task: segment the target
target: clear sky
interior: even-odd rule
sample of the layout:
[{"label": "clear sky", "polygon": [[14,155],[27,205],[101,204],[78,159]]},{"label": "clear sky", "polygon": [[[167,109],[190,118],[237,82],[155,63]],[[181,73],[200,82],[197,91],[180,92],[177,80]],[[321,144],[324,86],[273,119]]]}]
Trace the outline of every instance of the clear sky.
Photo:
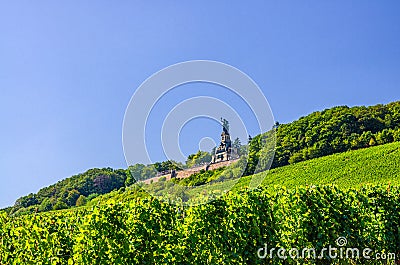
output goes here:
[{"label": "clear sky", "polygon": [[[268,99],[276,119],[282,123],[292,121],[313,111],[339,105],[369,105],[400,100],[400,1],[339,0],[335,1],[144,1],[21,1],[0,1],[0,206],[12,205],[17,198],[68,177],[94,167],[126,168],[121,141],[122,125],[125,109],[135,89],[151,74],[169,65],[183,61],[201,59],[221,61],[241,69],[256,81]],[[185,141],[185,152],[189,153],[197,149],[198,144]],[[185,127],[187,136],[198,131],[199,126],[189,125]],[[225,97],[224,92],[217,92],[218,97]],[[218,133],[218,127],[211,129]]]}]

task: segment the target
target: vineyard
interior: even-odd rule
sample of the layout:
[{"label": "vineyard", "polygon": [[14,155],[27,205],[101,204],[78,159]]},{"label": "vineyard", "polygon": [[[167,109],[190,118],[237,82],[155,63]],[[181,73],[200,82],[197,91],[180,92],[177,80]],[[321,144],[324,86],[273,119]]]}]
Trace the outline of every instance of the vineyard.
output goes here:
[{"label": "vineyard", "polygon": [[[339,237],[346,237],[349,246],[362,248],[367,247],[379,252],[400,254],[400,189],[399,185],[400,167],[400,142],[380,146],[333,155],[274,169],[267,173],[257,174],[265,179],[260,189],[249,191],[245,188],[251,176],[243,178],[236,186],[234,191],[210,203],[192,207],[174,206],[150,197],[140,196],[141,192],[135,189],[107,194],[94,201],[91,207],[11,217],[0,213],[0,264],[279,264],[285,261],[277,259],[260,259],[256,252],[266,244],[272,248],[314,247],[318,249],[331,244]],[[290,263],[300,262],[321,264],[363,262],[354,260],[329,260],[328,256],[320,260],[294,260],[289,257],[285,262]],[[213,185],[223,188],[222,183]],[[325,185],[333,182],[336,186]]]},{"label": "vineyard", "polygon": [[400,265],[400,0],[382,1],[264,1],[0,1],[0,177],[0,265],[347,265]]},{"label": "vineyard", "polygon": [[[269,171],[243,177],[236,184],[231,191],[209,203],[192,206],[177,205],[155,199],[142,190],[137,184],[125,186],[131,177],[127,170],[93,169],[63,181],[17,200],[16,207],[0,211],[0,265],[41,264],[298,264],[391,264],[384,260],[376,260],[374,254],[394,255],[400,260],[400,146],[397,127],[367,136],[376,138],[378,146],[371,139],[365,149],[363,137],[354,134],[348,148],[329,150],[322,154],[312,153],[310,148],[297,147],[296,159],[281,153],[281,164]],[[326,253],[320,256],[303,258],[298,256],[272,257],[258,255],[266,245],[270,249],[316,248],[317,253],[329,245],[337,246],[337,238],[346,238],[346,247],[372,250],[371,260],[360,257],[353,257],[346,259],[333,259]],[[215,181],[214,175],[226,169],[221,168],[217,170],[199,173],[176,183],[222,193],[233,180]],[[172,181],[160,181],[147,186],[155,193],[172,184]],[[259,189],[247,189],[252,178],[264,179]],[[262,158],[256,150],[249,160],[253,165]],[[250,145],[250,149],[258,150],[256,136]],[[287,130],[282,125],[280,131]],[[48,211],[69,208],[68,210]]]},{"label": "vineyard", "polygon": [[[390,165],[386,159],[381,159],[380,154],[376,157],[381,166],[363,149],[370,148],[380,151],[375,147],[382,146],[384,150],[387,144],[400,141],[400,102],[396,101],[385,105],[350,107],[342,106],[314,112],[306,116],[287,124],[276,123],[272,130],[255,136],[246,144],[242,145],[239,139],[235,139],[234,144],[243,157],[238,162],[226,167],[223,171],[214,170],[210,172],[184,171],[185,180],[177,181],[182,177],[178,171],[191,168],[196,165],[203,165],[209,162],[213,153],[202,151],[189,155],[185,163],[169,160],[146,165],[140,164],[129,165],[128,169],[94,168],[62,180],[41,189],[37,193],[33,193],[20,197],[14,204],[5,210],[15,216],[54,210],[69,209],[89,204],[93,204],[93,200],[99,197],[112,197],[116,192],[120,194],[127,189],[131,193],[134,184],[139,180],[146,180],[147,184],[157,176],[161,183],[149,186],[147,190],[154,194],[172,184],[165,175],[161,178],[160,174],[174,170],[178,173],[178,177],[173,179],[181,186],[195,187],[213,182],[223,182],[220,190],[225,190],[227,184],[233,184],[230,180],[238,178],[243,175],[248,177],[241,180],[237,188],[247,185],[246,180],[250,179],[255,173],[264,171],[271,167],[273,175],[268,175],[266,185],[283,184],[290,186],[319,182],[326,183],[335,183],[340,186],[344,181],[343,174],[338,176],[336,168],[346,168],[351,171],[346,173],[351,185],[371,180],[372,183],[381,183],[381,174],[388,176],[386,180],[390,180],[399,174],[393,174],[389,171],[396,171],[396,165]],[[180,194],[185,192],[185,198],[195,197],[196,188],[189,192],[173,188],[167,194]],[[335,154],[346,153],[350,157],[344,157],[342,161],[336,161],[334,166],[330,165],[329,159],[339,159]],[[368,160],[367,171],[352,157],[361,155],[360,161]],[[393,160],[394,154],[385,154],[389,160]],[[335,156],[320,160],[314,159],[329,156]],[[355,149],[361,151],[350,156]],[[353,162],[357,163],[354,168],[350,168]],[[188,178],[189,172],[194,174]],[[360,169],[362,174],[356,174]],[[244,160],[246,152],[248,156]],[[315,170],[310,171],[308,167]],[[220,187],[214,186],[211,189]]]},{"label": "vineyard", "polygon": [[[340,189],[355,188],[360,188],[368,184],[389,184],[400,186],[400,142],[396,142],[379,146],[345,152],[301,162],[286,166],[272,169],[267,172],[262,172],[256,175],[243,177],[239,180],[226,180],[222,182],[206,185],[199,186],[199,189],[204,189],[210,191],[221,192],[228,189],[233,186],[233,191],[238,191],[247,187],[252,177],[263,178],[262,186],[272,192],[275,190],[275,186],[285,186],[289,188],[294,188],[301,185],[319,185],[336,184]],[[135,186],[132,186],[127,188],[109,193],[98,197],[89,203],[89,205],[94,205],[98,203],[103,203],[112,200],[119,202],[126,202],[141,197],[141,198],[149,196]],[[168,181],[150,184],[146,189],[156,195],[156,190],[162,190],[164,185],[168,185]],[[182,181],[182,184],[190,186],[190,181],[196,181],[198,184],[205,181],[201,178],[194,176]],[[208,177],[207,173],[200,176],[203,177]],[[237,182],[234,186],[231,182]]]},{"label": "vineyard", "polygon": [[[72,211],[62,211],[22,216],[18,218],[8,218],[4,213],[0,218],[0,264],[266,264],[284,264],[284,260],[274,259],[262,259],[257,256],[257,251],[265,245],[289,249],[293,247],[314,247],[318,250],[327,245],[333,245],[338,237],[347,237],[348,246],[361,248],[366,247],[378,252],[400,254],[400,187],[385,186],[371,186],[358,189],[343,190],[334,186],[302,187],[290,190],[282,188],[272,194],[264,189],[231,193],[208,204],[186,208],[175,206],[153,199],[136,200],[126,204],[111,202],[107,205],[97,206],[90,210]],[[326,258],[315,261],[319,264],[331,264],[337,261]],[[289,257],[285,262],[293,263],[297,261]],[[312,260],[300,260],[306,263],[316,263]]]},{"label": "vineyard", "polygon": [[[262,185],[267,187],[268,189],[273,190],[275,185],[283,185],[287,187],[292,188],[302,185],[309,185],[334,184],[342,188],[353,187],[361,187],[367,184],[389,184],[400,185],[400,141],[394,143],[331,155],[273,169],[268,172],[262,172],[254,176],[259,177],[264,179]],[[235,188],[238,189],[245,187],[253,176],[243,177],[237,184]],[[219,183],[218,188],[223,190],[225,186],[229,186],[229,183]]]}]

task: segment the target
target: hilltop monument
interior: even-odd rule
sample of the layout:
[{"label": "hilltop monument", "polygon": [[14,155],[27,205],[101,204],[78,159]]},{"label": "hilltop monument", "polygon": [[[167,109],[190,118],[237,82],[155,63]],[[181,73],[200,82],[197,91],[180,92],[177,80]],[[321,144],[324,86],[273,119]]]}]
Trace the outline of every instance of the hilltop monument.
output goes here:
[{"label": "hilltop monument", "polygon": [[232,142],[230,138],[229,129],[229,122],[225,119],[221,118],[221,122],[223,131],[222,130],[221,136],[221,140],[220,145],[216,148],[215,153],[212,158],[212,163],[216,163],[224,161],[228,161],[232,158],[232,154],[233,156],[237,156],[237,152],[234,147],[233,149],[232,146]]}]

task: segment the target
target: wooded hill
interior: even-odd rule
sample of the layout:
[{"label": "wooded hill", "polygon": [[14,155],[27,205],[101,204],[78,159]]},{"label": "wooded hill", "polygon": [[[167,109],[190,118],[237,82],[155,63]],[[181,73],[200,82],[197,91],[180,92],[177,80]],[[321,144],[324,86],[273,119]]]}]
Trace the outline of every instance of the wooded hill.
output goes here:
[{"label": "wooded hill", "polygon": [[[393,142],[400,141],[400,101],[384,105],[353,107],[341,106],[315,112],[288,124],[277,124],[273,129],[276,133],[276,148],[271,168],[275,168],[331,154]],[[146,178],[147,174],[155,174],[156,172],[176,167],[177,164],[170,161],[149,165],[134,164],[128,169],[114,169],[110,168],[96,169],[91,169],[84,173],[73,176],[48,187],[41,189],[38,193],[25,196],[17,200],[14,206],[5,210],[11,214],[16,215],[38,211],[45,211],[69,208],[76,206],[81,206],[99,195],[132,185],[135,179]],[[260,159],[264,138],[262,134],[254,137],[247,147],[249,152],[248,164],[244,175],[253,174]],[[199,154],[191,156],[190,164],[194,163],[193,158],[202,159],[209,154]],[[195,179],[191,185],[196,185]],[[199,180],[203,177],[199,175]]]}]

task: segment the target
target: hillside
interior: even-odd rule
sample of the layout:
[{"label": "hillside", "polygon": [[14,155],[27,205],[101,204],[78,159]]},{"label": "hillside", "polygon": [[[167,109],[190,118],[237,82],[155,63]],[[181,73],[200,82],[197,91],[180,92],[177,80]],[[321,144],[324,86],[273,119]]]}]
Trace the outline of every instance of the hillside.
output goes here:
[{"label": "hillside", "polygon": [[123,187],[130,174],[129,170],[108,168],[98,169],[96,168],[60,181],[55,184],[49,186],[41,189],[35,194],[32,193],[18,199],[13,207],[6,210],[16,215],[40,211],[59,210],[82,205],[99,195],[104,194]]},{"label": "hillside", "polygon": [[[400,101],[396,101],[385,105],[381,104],[367,107],[363,106],[350,107],[344,106],[333,107],[322,111],[317,111],[290,123],[286,124],[281,124],[277,123],[275,127],[276,135],[276,145],[274,158],[272,162],[271,168],[274,168],[332,154],[388,143],[395,141],[400,141]],[[249,164],[245,175],[250,175],[256,172],[260,172],[264,170],[266,166],[262,164],[262,149],[267,132],[263,135],[258,135],[249,143]],[[260,160],[261,164],[258,169],[256,167]]]},{"label": "hillside", "polygon": [[[400,141],[400,100],[385,105],[349,107],[341,106],[315,112],[290,123],[286,124],[277,124],[272,130],[262,135],[255,136],[248,145],[242,146],[249,151],[248,164],[245,170],[245,175],[252,175],[256,172],[261,172],[269,167],[263,154],[264,137],[276,131],[276,146],[271,168],[278,168],[303,161],[338,153]],[[98,169],[92,169],[42,189],[38,193],[25,196],[17,200],[14,206],[6,210],[14,214],[20,214],[69,208],[83,205],[99,195],[130,186],[137,180],[146,179],[156,176],[157,172],[185,167],[185,165],[169,161],[155,163],[151,165],[132,164],[128,170],[122,169],[115,170],[110,168]],[[207,174],[206,178],[200,174],[189,178],[185,183],[194,186],[205,183],[218,177],[217,172],[215,177],[212,172]],[[190,158],[197,158],[193,160],[188,159],[188,165],[192,165],[205,159],[210,156],[207,152],[199,153]],[[308,178],[303,174],[301,178]],[[283,181],[288,179],[280,177]]]},{"label": "hillside", "polygon": [[[400,222],[400,144],[397,140],[399,127],[395,126],[373,133],[361,133],[370,137],[367,145],[348,150],[338,151],[319,157],[308,157],[303,161],[288,160],[286,165],[276,166],[271,170],[241,178],[232,191],[208,203],[193,206],[173,205],[150,196],[136,184],[126,186],[126,181],[132,177],[131,170],[93,169],[60,182],[17,201],[21,207],[21,202],[35,203],[18,211],[33,210],[47,200],[56,199],[61,203],[65,200],[85,198],[81,205],[85,207],[15,216],[0,212],[0,264],[222,264],[297,264],[296,257],[285,260],[263,260],[256,251],[267,244],[272,247],[277,246],[289,249],[300,246],[315,246],[317,252],[329,245],[334,245],[339,237],[346,238],[349,247],[372,248],[371,256],[384,253],[393,260],[400,256]],[[213,181],[225,168],[221,167],[212,171],[200,172],[181,180],[160,181],[146,186],[155,191],[174,182],[194,186]],[[227,180],[217,183],[196,187],[221,193],[232,180]],[[255,161],[262,158],[262,151],[257,149],[260,137],[255,137],[248,148],[253,150],[249,158]],[[341,260],[335,261],[324,255],[320,263],[308,258],[303,264],[343,264]],[[357,257],[351,257],[345,264],[387,264],[386,260],[369,263]],[[252,178],[265,178],[261,186],[254,190],[246,189]],[[85,192],[89,196],[79,195],[74,191]],[[281,134],[279,142],[286,138]],[[42,198],[42,203],[38,205],[38,198]]]},{"label": "hillside", "polygon": [[[265,187],[269,190],[274,190],[276,186],[285,186],[289,188],[294,188],[301,185],[305,186],[334,184],[344,189],[351,188],[358,188],[370,184],[381,184],[400,185],[400,142],[387,144],[358,150],[354,150],[313,159],[269,170],[268,172],[262,172],[252,176],[242,177],[234,187],[234,191],[248,186],[251,178],[264,178],[261,186]],[[203,188],[214,190],[224,190],[232,184],[228,182],[224,182],[211,185]]]},{"label": "hillside", "polygon": [[[299,187],[294,190],[280,189],[273,193],[260,189],[228,194],[207,204],[189,207],[178,207],[153,198],[132,201],[128,203],[118,203],[114,201],[79,211],[59,211],[48,213],[26,215],[15,218],[0,213],[0,264],[185,264],[299,264],[299,257],[294,254],[283,260],[275,256],[260,255],[260,249],[267,245],[268,249],[277,247],[289,250],[293,248],[314,247],[318,256],[302,256],[301,264],[389,264],[399,256],[400,238],[400,187],[390,187],[378,185],[366,188],[346,190],[332,186]],[[353,255],[343,260],[332,260],[322,248],[329,246],[335,246],[338,238],[345,238],[348,247],[369,248],[373,251],[368,253],[372,261]],[[390,261],[373,259],[383,252]]]},{"label": "hillside", "polygon": [[267,173],[260,173],[260,175],[266,176],[263,185],[267,186],[278,185],[284,185],[288,187],[295,187],[300,185],[327,184],[334,184],[343,188],[358,187],[368,184],[387,184],[400,185],[400,142],[396,142],[379,146],[362,149],[323,157],[310,160],[279,168],[274,169]]},{"label": "hillside", "polygon": [[[354,188],[359,188],[369,185],[395,185],[400,186],[400,142],[393,143],[335,154],[293,164],[269,170],[268,172],[262,172],[255,175],[242,177],[231,190],[238,191],[248,186],[251,178],[263,178],[262,187],[270,191],[274,191],[278,187],[295,188],[299,186],[326,185],[334,184],[343,189]],[[139,197],[146,197],[145,192],[141,191],[137,186],[130,187],[97,197],[91,204],[93,205],[99,202],[105,202],[109,200],[120,201],[129,201]],[[233,185],[232,180],[197,187],[198,189],[216,192],[227,190]],[[149,184],[148,190],[161,190],[164,185],[168,185],[167,182]],[[201,181],[201,177],[195,176]],[[187,185],[187,181],[183,184]]]}]

